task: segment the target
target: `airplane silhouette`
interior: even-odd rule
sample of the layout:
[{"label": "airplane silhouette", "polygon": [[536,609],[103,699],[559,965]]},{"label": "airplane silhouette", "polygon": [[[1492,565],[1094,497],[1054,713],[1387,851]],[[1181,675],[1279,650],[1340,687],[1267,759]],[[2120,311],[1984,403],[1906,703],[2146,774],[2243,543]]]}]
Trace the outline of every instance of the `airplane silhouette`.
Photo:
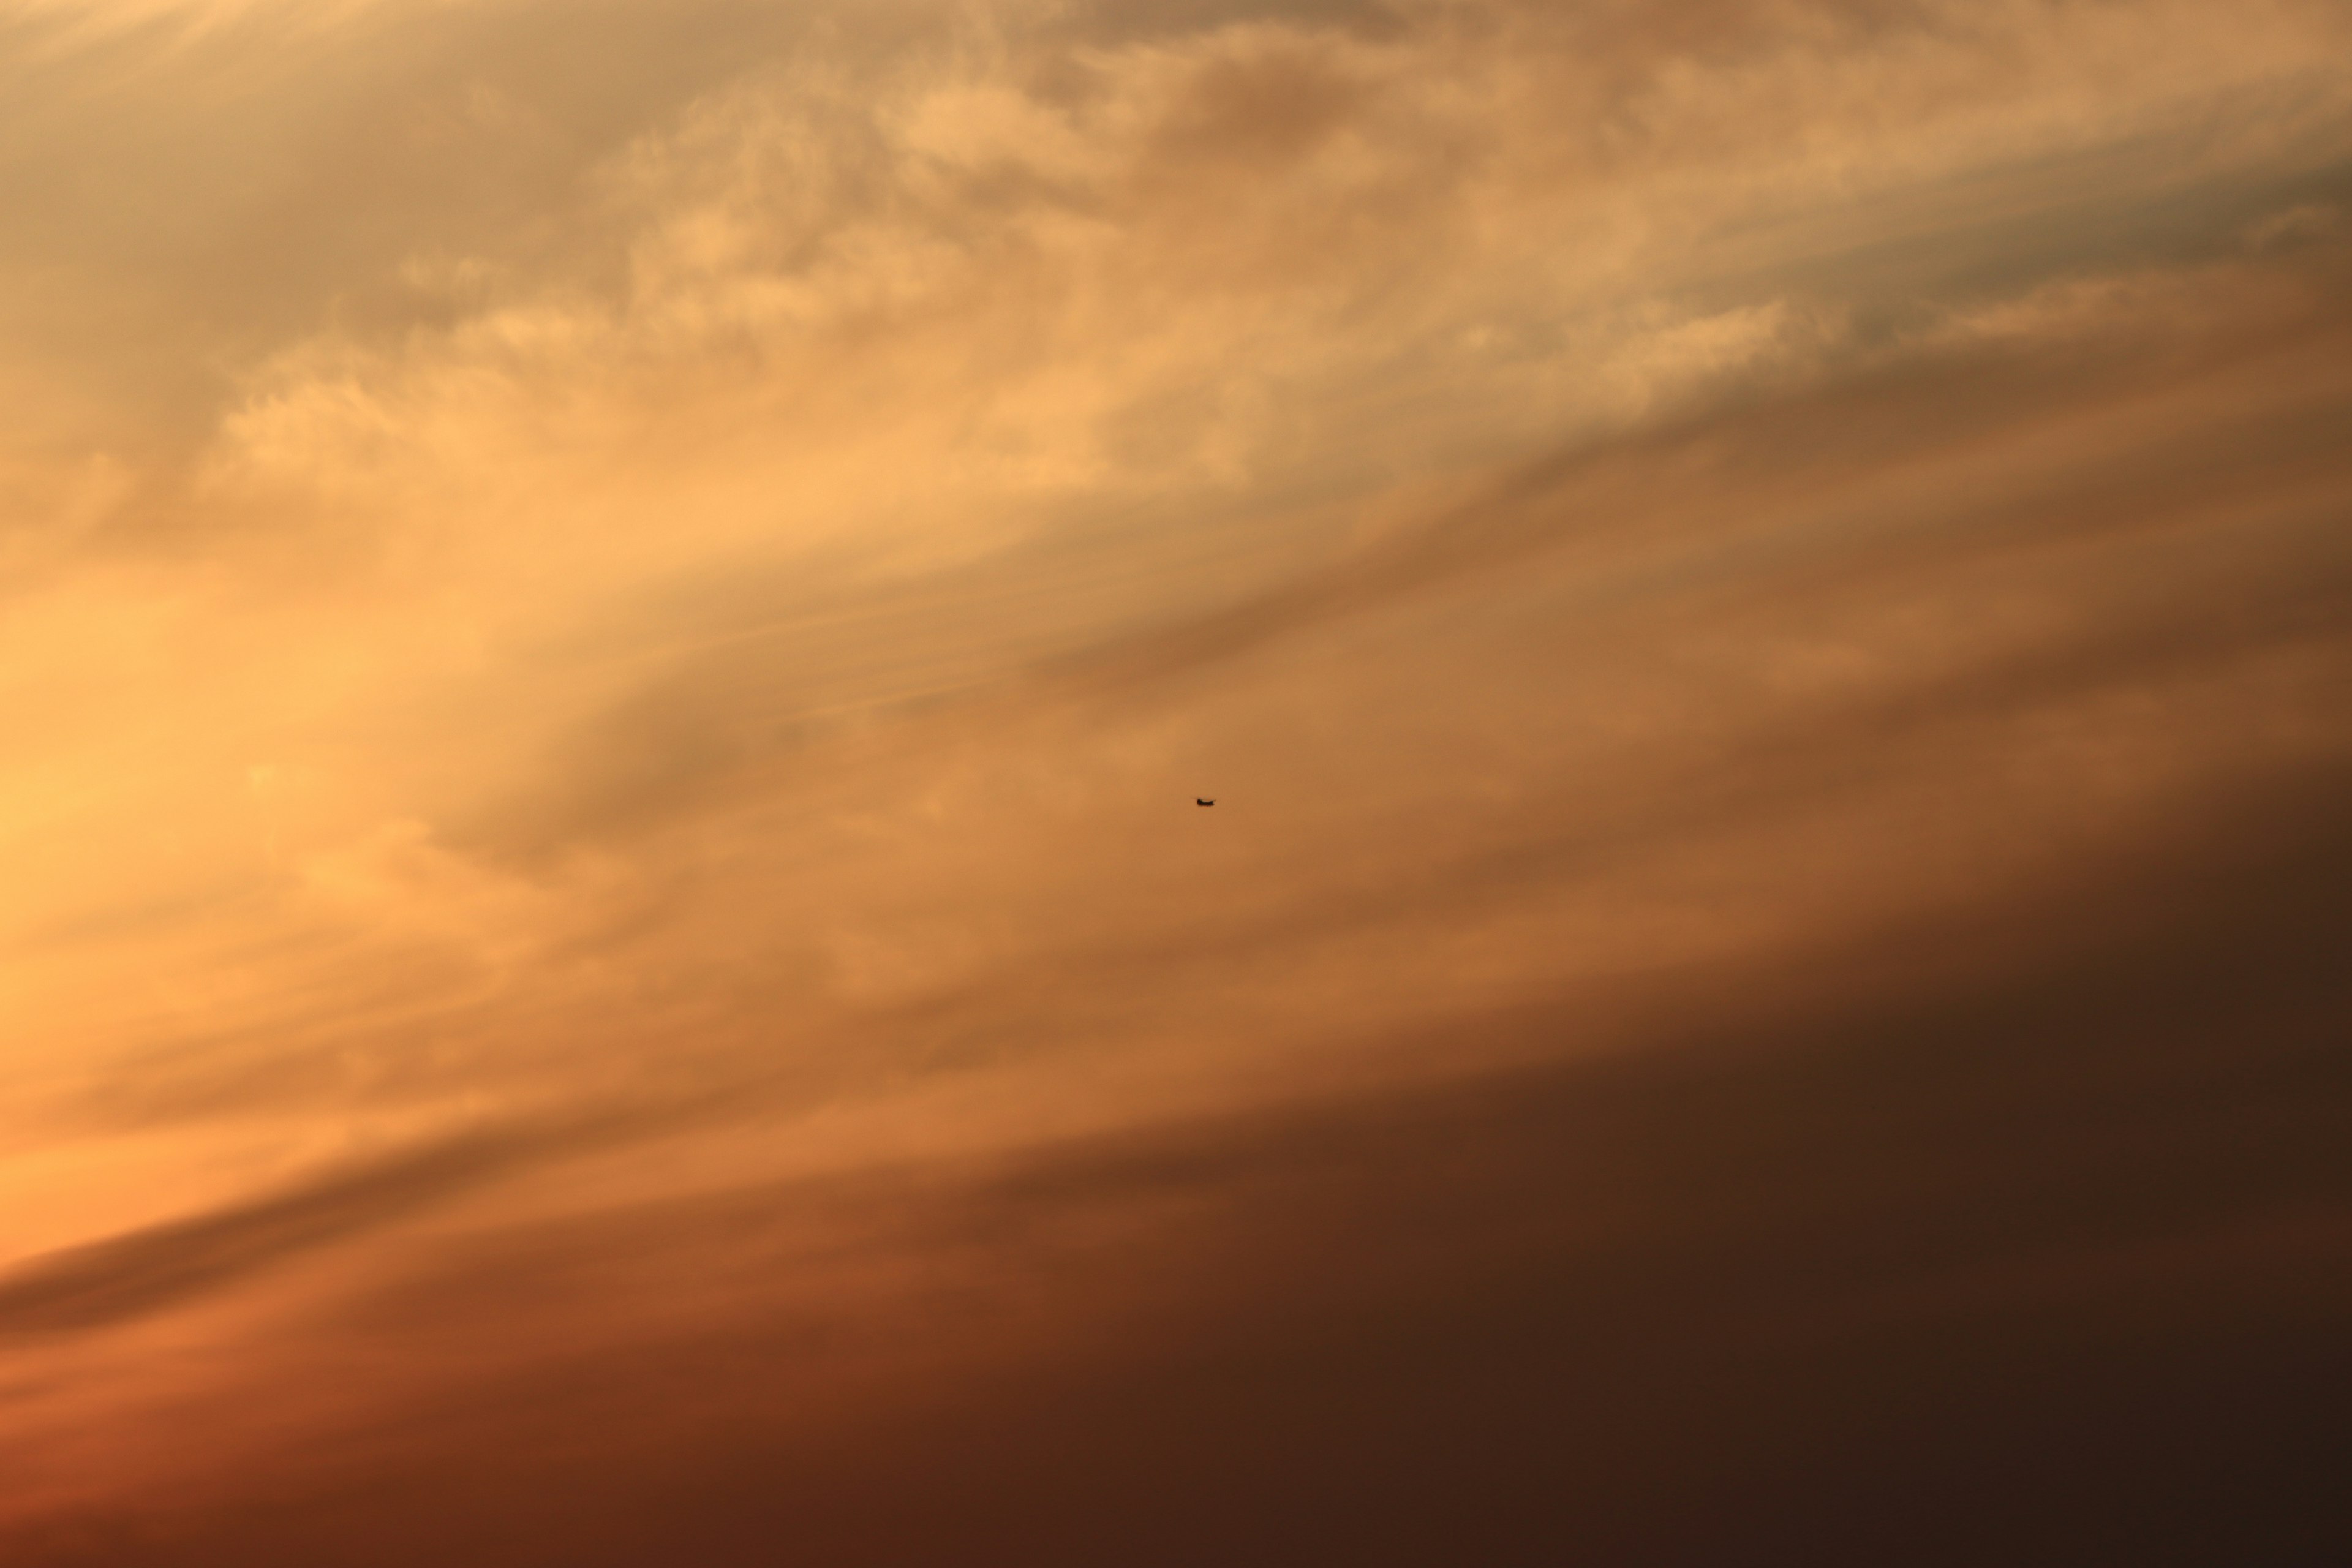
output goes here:
[{"label": "airplane silhouette", "polygon": [[1196,798],[1196,805],[1204,807],[1213,805],[1216,803],[1211,799]]}]

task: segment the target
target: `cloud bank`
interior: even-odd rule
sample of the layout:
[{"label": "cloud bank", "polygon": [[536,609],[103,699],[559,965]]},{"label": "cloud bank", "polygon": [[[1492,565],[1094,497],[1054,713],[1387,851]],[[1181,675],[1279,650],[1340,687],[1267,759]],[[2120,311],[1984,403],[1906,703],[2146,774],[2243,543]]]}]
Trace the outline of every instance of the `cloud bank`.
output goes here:
[{"label": "cloud bank", "polygon": [[[0,6],[0,1544],[25,1563],[1161,1560],[1719,1562],[1735,1548],[1823,1561],[2215,1561],[2315,1549],[2323,1377],[2347,1242],[2339,938],[2352,493],[2352,21],[2325,3],[1524,5],[1496,0],[829,5],[390,0],[337,5],[19,3]],[[2072,1495],[2036,1478],[2093,1449]]]}]

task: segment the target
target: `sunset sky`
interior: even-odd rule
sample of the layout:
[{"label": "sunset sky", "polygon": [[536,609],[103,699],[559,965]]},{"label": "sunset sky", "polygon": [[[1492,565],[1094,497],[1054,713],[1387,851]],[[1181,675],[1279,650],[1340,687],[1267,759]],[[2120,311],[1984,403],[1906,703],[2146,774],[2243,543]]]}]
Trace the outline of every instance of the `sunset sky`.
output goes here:
[{"label": "sunset sky", "polygon": [[2352,5],[2302,0],[0,0],[0,1562],[26,1568],[1269,1564],[2258,1564],[2352,1560]]}]

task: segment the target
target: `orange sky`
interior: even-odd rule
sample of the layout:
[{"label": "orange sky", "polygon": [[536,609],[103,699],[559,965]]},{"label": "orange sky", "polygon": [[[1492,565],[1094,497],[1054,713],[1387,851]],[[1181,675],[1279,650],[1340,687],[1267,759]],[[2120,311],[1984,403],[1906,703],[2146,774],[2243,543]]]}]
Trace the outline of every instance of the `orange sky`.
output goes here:
[{"label": "orange sky", "polygon": [[[2038,1562],[2032,1542],[2104,1540],[2134,1563],[2278,1560],[2303,1531],[2315,1375],[2352,1276],[2341,874],[2352,864],[2352,13],[2335,2],[1517,0],[0,0],[0,1559],[30,1564],[1271,1562],[1699,1563],[1852,1530],[1808,1562],[1936,1562],[1898,1506],[2011,1487],[1952,1562]],[[2060,1499],[2032,1479],[2084,1448],[2123,1456]],[[1895,1499],[1880,1525],[1829,1498]]]}]

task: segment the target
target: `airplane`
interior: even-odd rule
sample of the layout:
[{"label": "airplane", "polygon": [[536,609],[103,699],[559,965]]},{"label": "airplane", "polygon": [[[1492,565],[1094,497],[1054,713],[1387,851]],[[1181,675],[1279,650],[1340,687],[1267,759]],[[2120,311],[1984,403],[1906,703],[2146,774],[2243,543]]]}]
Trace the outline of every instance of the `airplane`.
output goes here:
[{"label": "airplane", "polygon": [[1204,807],[1212,806],[1216,803],[1212,799],[1204,799],[1196,797],[1196,805]]}]

